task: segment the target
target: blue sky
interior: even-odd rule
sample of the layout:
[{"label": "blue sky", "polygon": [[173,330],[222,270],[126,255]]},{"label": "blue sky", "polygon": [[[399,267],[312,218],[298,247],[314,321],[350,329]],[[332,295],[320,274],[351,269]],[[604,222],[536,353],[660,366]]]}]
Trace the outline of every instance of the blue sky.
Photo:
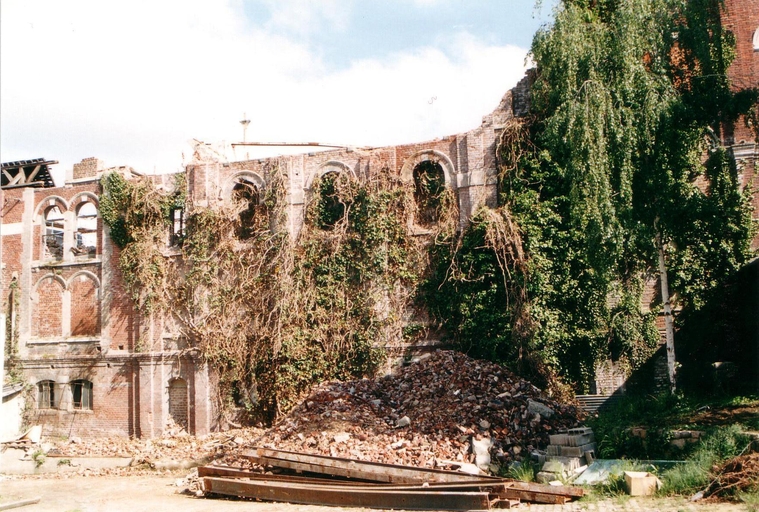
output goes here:
[{"label": "blue sky", "polygon": [[[0,4],[0,161],[43,157],[60,161],[59,174],[81,159],[95,155],[110,166],[129,165],[144,173],[178,171],[189,154],[192,138],[222,145],[241,140],[243,112],[251,121],[247,134],[248,141],[314,141],[361,146],[377,146],[427,140],[472,129],[497,105],[502,95],[524,74],[525,57],[536,28],[550,21],[553,3],[545,1],[538,10],[532,0],[318,0],[129,0],[3,0]],[[286,150],[270,149],[254,151],[253,158]],[[230,160],[242,156],[228,153]]]}]

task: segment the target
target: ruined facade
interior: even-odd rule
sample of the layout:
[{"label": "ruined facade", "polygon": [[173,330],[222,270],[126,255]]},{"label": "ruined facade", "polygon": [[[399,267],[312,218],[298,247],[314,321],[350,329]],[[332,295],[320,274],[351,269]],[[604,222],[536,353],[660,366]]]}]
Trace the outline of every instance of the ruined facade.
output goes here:
[{"label": "ruined facade", "polygon": [[[99,214],[100,177],[107,172],[118,172],[128,179],[141,178],[132,168],[104,168],[101,161],[88,157],[69,171],[64,186],[54,187],[47,168],[57,162],[39,160],[3,163],[2,261],[4,306],[9,319],[13,365],[10,369],[30,385],[27,397],[28,420],[43,425],[45,434],[93,436],[115,434],[149,437],[159,435],[169,426],[178,425],[198,435],[220,427],[209,396],[213,389],[208,369],[180,336],[178,326],[170,319],[139,316],[125,290],[118,264],[119,252]],[[380,171],[392,173],[414,187],[415,169],[422,167],[439,172],[457,197],[462,227],[480,205],[496,203],[497,182],[496,143],[501,129],[517,110],[526,108],[527,79],[505,97],[498,108],[473,131],[422,143],[380,148],[346,149],[256,160],[230,162],[206,145],[199,145],[192,163],[185,168],[189,208],[212,208],[232,200],[242,187],[258,202],[269,184],[270,170],[276,167],[287,175],[287,221],[284,227],[295,238],[302,227],[305,206],[316,178],[334,171],[362,180]],[[163,254],[168,258],[180,255],[171,236],[181,230],[182,212],[171,212],[178,217],[167,237]],[[171,176],[155,176],[159,189],[170,189],[174,181]],[[409,227],[423,234],[424,228],[415,224]]]},{"label": "ruined facade", "polygon": [[[3,164],[2,201],[2,293],[14,366],[6,369],[30,385],[27,397],[28,420],[43,425],[45,434],[92,436],[102,435],[157,436],[174,423],[197,435],[220,427],[210,396],[214,387],[207,367],[182,339],[172,320],[138,316],[125,292],[118,264],[118,251],[99,215],[100,177],[106,172],[118,171],[128,179],[140,177],[130,168],[104,168],[100,161],[89,157],[69,170],[65,184],[55,187],[47,169],[56,163],[41,159]],[[230,161],[202,144],[185,170],[189,208],[212,208],[231,200],[240,189],[247,190],[251,198],[262,198],[275,167],[287,176],[287,230],[293,238],[299,233],[315,179],[329,173],[344,173],[360,180],[386,170],[414,187],[415,170],[423,167],[441,172],[446,186],[455,192],[460,214],[459,223],[463,228],[479,206],[497,204],[497,143],[501,131],[512,117],[527,113],[529,80],[525,79],[505,96],[499,107],[474,130],[428,142],[378,148],[352,148],[246,161]],[[737,57],[730,73],[736,88],[759,85],[759,0],[726,0],[725,26],[736,35]],[[733,151],[745,186],[755,181],[759,144],[742,121],[724,129],[722,143]],[[622,386],[627,374],[612,366],[598,369],[598,389],[609,393]],[[168,231],[164,251],[166,258],[178,256]],[[171,177],[158,177],[164,189],[170,189]],[[181,211],[176,216],[173,232],[181,231]],[[412,223],[409,229],[423,234],[421,223]],[[754,200],[756,217],[759,211],[759,193]],[[648,301],[655,301],[653,285]]]}]

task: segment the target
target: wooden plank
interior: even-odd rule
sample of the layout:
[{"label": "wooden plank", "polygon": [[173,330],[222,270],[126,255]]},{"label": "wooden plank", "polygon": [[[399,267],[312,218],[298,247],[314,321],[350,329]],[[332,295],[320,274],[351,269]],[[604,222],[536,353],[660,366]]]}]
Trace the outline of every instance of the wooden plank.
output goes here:
[{"label": "wooden plank", "polygon": [[370,462],[319,455],[307,454],[263,448],[257,449],[243,453],[243,456],[260,463],[302,471],[348,477],[373,481],[396,483],[453,482],[469,481],[475,479],[491,479],[497,481],[502,479],[492,477],[441,470]]},{"label": "wooden plank", "polygon": [[210,493],[292,503],[318,505],[383,509],[420,510],[490,510],[491,501],[487,492],[438,492],[383,490],[355,490],[348,486],[337,489],[325,488],[319,485],[297,484],[283,482],[249,481],[209,477],[203,479],[204,490]]},{"label": "wooden plank", "polygon": [[533,503],[554,504],[566,504],[570,499],[568,496],[555,494],[549,494],[509,487],[505,489],[502,493],[498,493],[499,497],[507,499],[516,499]]},{"label": "wooden plank", "polygon": [[491,480],[477,480],[455,483],[441,483],[405,484],[371,483],[299,476],[275,474],[265,474],[225,467],[211,466],[198,467],[198,477],[216,477],[247,478],[252,480],[263,481],[298,483],[340,489],[347,486],[352,489],[375,490],[426,490],[430,492],[445,491],[486,491],[492,493],[499,493],[504,491],[506,487],[510,486],[511,482],[505,481],[499,482]]},{"label": "wooden plank", "polygon": [[22,500],[14,502],[0,504],[0,511],[10,510],[13,509],[23,507],[30,505],[39,503],[41,499],[39,498],[30,499]]},{"label": "wooden plank", "polygon": [[581,497],[586,493],[582,487],[572,486],[555,486],[531,482],[513,481],[511,488],[544,494],[551,494],[562,495],[570,497]]}]

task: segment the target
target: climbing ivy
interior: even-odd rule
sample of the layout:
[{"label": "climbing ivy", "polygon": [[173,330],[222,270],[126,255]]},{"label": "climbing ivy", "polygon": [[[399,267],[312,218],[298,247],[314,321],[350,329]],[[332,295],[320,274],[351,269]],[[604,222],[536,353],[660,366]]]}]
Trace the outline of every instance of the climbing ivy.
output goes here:
[{"label": "climbing ivy", "polygon": [[528,259],[526,284],[531,314],[537,326],[532,335],[535,349],[579,390],[588,391],[596,362],[611,356],[629,359],[634,368],[646,359],[658,341],[652,314],[641,314],[641,295],[645,279],[656,274],[657,253],[654,241],[657,233],[664,238],[671,288],[683,308],[698,308],[713,287],[746,261],[751,234],[748,190],[742,190],[728,154],[708,143],[726,121],[733,121],[756,103],[756,91],[732,92],[725,72],[732,57],[732,39],[719,23],[721,1],[703,0],[692,2],[637,0],[626,2],[566,1],[557,10],[554,24],[537,32],[531,49],[538,71],[532,89],[532,116],[506,129],[500,146],[502,203],[512,212],[524,235],[524,246]]},{"label": "climbing ivy", "polygon": [[[230,201],[207,209],[189,205],[180,257],[168,258],[160,252],[166,245],[165,219],[177,200],[157,193],[148,181],[133,183],[111,174],[103,178],[106,223],[123,231],[120,266],[139,310],[147,314],[171,314],[178,322],[183,335],[209,364],[217,379],[219,411],[241,405],[258,418],[270,419],[292,407],[300,395],[316,381],[376,374],[386,359],[385,346],[400,337],[417,284],[426,268],[426,244],[433,234],[421,238],[412,236],[408,227],[417,210],[411,189],[386,169],[361,182],[343,174],[328,174],[315,181],[305,212],[305,224],[295,239],[284,230],[286,205],[285,178],[276,166],[266,170],[267,185],[252,213],[248,202]],[[450,194],[445,194],[444,205],[450,205]],[[453,208],[447,219],[459,215]]]}]

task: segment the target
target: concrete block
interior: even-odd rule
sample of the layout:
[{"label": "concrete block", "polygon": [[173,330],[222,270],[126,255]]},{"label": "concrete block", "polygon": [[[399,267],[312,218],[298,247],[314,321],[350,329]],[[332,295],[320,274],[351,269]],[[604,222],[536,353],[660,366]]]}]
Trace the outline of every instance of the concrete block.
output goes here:
[{"label": "concrete block", "polygon": [[562,447],[558,445],[549,445],[547,448],[547,452],[546,450],[547,455],[556,456],[562,455],[561,450]]},{"label": "concrete block", "polygon": [[574,447],[580,446],[594,442],[594,436],[591,432],[590,434],[568,435],[567,437],[567,441],[564,445],[571,446],[576,446]]},{"label": "concrete block", "polygon": [[567,443],[567,434],[555,434],[553,435],[549,435],[549,440],[551,445],[557,445],[559,446],[568,444]]},{"label": "concrete block", "polygon": [[[543,470],[549,470],[545,467],[550,463],[556,463],[560,464],[565,472],[569,472],[574,470],[578,468],[582,465],[579,457],[550,456],[547,456],[547,461],[545,466],[544,464]],[[555,465],[550,465],[551,468],[555,467]]]}]

